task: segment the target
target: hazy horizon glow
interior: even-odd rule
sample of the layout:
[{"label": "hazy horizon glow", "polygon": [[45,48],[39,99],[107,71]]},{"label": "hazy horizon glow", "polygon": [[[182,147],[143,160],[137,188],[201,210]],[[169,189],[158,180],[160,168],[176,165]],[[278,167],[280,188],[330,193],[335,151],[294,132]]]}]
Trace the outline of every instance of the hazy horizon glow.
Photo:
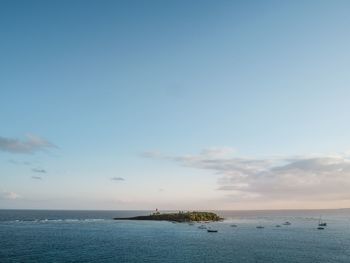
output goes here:
[{"label": "hazy horizon glow", "polygon": [[51,2],[39,1],[4,1],[0,3],[0,73],[0,208],[101,209],[290,209],[350,207],[350,144],[348,116],[350,112],[350,34],[350,1],[283,1],[151,1],[67,1]]}]

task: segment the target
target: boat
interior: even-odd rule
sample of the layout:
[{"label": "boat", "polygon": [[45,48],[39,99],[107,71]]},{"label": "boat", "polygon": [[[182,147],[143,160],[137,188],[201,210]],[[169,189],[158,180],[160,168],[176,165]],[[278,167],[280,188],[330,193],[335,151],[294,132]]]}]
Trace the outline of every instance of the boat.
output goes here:
[{"label": "boat", "polygon": [[207,229],[207,232],[214,233],[218,232],[218,230],[214,229]]},{"label": "boat", "polygon": [[284,224],[283,222],[283,225],[290,225],[292,224],[288,221],[287,220]]},{"label": "boat", "polygon": [[191,225],[191,226],[195,224],[192,222],[187,224],[190,225]]},{"label": "boat", "polygon": [[277,224],[279,225],[274,226],[277,227],[281,227],[281,225]]},{"label": "boat", "polygon": [[320,227],[324,227],[327,226],[327,223],[322,221],[321,218],[321,216],[318,223],[319,228]]},{"label": "boat", "polygon": [[317,229],[320,230],[324,230],[325,228],[321,226],[318,226]]},{"label": "boat", "polygon": [[229,226],[233,227],[237,227],[237,225],[236,224],[232,224]]},{"label": "boat", "polygon": [[265,227],[260,225],[255,228],[259,229],[263,229]]}]

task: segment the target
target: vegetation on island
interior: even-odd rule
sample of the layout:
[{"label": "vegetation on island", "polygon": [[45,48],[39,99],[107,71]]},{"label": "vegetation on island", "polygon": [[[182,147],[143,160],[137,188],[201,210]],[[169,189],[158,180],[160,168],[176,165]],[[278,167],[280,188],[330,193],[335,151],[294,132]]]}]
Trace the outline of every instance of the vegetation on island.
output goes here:
[{"label": "vegetation on island", "polygon": [[212,212],[199,212],[195,211],[189,212],[185,212],[181,211],[177,213],[161,213],[157,212],[150,214],[152,215],[144,216],[139,216],[127,218],[113,218],[116,220],[147,220],[164,221],[185,222],[190,222],[211,221],[219,221],[224,219]]}]

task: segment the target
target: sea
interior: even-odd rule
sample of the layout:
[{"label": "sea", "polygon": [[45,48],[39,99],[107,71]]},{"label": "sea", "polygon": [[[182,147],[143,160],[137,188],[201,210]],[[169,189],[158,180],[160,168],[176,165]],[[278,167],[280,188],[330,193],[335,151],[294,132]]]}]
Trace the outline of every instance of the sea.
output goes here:
[{"label": "sea", "polygon": [[[0,210],[0,263],[21,262],[36,262],[40,263],[59,262],[190,262],[197,262],[282,263],[311,263],[350,262],[350,209],[340,209],[338,210],[291,210],[269,211],[214,211],[226,219],[222,222],[204,223],[206,227],[218,230],[218,233],[210,233],[205,229],[198,228],[201,224],[178,223],[154,221],[115,221],[113,217],[127,217],[139,215],[147,215],[151,211],[70,211],[48,210]],[[324,230],[317,230],[319,219],[328,223]],[[290,221],[291,225],[283,225],[285,221]],[[265,228],[255,228],[260,225]]]}]

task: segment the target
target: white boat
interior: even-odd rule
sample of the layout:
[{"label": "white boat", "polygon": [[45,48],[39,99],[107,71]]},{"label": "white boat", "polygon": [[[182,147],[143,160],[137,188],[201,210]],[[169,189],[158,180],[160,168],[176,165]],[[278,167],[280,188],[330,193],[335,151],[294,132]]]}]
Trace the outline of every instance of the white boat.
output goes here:
[{"label": "white boat", "polygon": [[284,224],[283,222],[283,225],[290,225],[292,224],[288,221],[287,220]]}]

